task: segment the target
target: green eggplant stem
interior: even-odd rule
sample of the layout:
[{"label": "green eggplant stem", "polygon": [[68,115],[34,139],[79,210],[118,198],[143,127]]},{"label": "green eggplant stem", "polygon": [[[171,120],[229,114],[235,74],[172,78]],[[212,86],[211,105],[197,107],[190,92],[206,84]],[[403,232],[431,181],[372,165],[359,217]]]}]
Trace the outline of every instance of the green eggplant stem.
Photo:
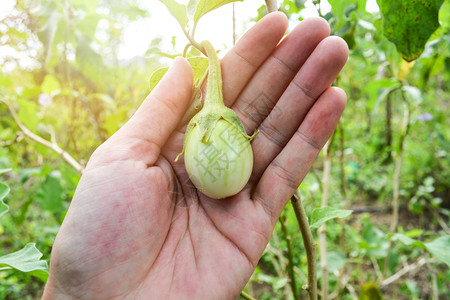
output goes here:
[{"label": "green eggplant stem", "polygon": [[205,50],[208,56],[209,64],[209,72],[208,76],[206,96],[204,106],[211,106],[218,105],[222,107],[224,106],[222,88],[222,79],[220,61],[215,50],[209,41],[201,41],[201,45]]}]

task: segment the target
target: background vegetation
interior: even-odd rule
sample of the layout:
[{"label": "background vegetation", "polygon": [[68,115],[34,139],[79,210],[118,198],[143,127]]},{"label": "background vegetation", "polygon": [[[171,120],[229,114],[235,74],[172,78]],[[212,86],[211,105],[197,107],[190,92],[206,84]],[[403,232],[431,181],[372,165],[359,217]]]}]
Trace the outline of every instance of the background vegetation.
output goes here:
[{"label": "background vegetation", "polygon": [[[324,13],[324,1],[312,1],[318,12],[329,21],[333,34],[342,36],[350,46],[350,59],[335,84],[347,90],[349,102],[339,126],[299,189],[309,218],[314,209],[323,206],[354,210],[349,217],[328,222],[318,228],[312,226],[313,235],[318,243],[318,283],[322,299],[450,299],[450,228],[450,157],[448,118],[450,110],[450,2],[440,0],[416,1],[432,7],[422,14],[406,13],[394,5],[409,1],[378,1],[380,12],[366,12],[366,0],[329,1],[332,11]],[[149,80],[152,72],[163,65],[162,57],[171,57],[174,53],[160,53],[160,39],[154,39],[145,56],[122,61],[117,56],[126,26],[134,20],[153,17],[149,11],[141,8],[138,1],[68,0],[17,0],[14,12],[0,20],[0,47],[9,46],[22,56],[0,55],[0,299],[39,299],[42,293],[52,244],[80,177],[80,170],[96,147],[106,140],[129,118],[149,92]],[[271,240],[245,291],[257,299],[298,299],[301,293],[292,293],[294,282],[299,292],[306,281],[306,255],[293,209],[289,203],[278,223]],[[301,0],[285,1],[279,7],[293,21],[300,19],[306,4]],[[400,33],[405,31],[413,46],[402,49]],[[261,8],[254,12],[254,22],[266,13],[262,0]],[[411,16],[416,18],[419,30],[406,23]],[[230,23],[216,26],[232,26],[231,16]]]}]

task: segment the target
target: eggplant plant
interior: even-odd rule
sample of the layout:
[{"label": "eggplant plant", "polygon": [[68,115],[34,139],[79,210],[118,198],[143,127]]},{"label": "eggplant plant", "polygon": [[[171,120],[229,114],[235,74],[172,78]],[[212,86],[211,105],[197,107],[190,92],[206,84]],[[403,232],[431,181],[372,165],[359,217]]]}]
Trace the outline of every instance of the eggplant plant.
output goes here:
[{"label": "eggplant plant", "polygon": [[224,105],[223,99],[221,69],[217,54],[210,42],[204,40],[201,45],[207,53],[209,62],[209,69],[206,95],[202,109],[191,119],[186,130],[183,151],[177,156],[176,161],[184,152],[185,156],[185,166],[192,182],[202,193],[212,198],[220,199],[232,196],[240,192],[249,180],[253,167],[253,154],[250,142],[257,135],[257,131],[251,136],[247,135],[240,120],[234,111]]}]

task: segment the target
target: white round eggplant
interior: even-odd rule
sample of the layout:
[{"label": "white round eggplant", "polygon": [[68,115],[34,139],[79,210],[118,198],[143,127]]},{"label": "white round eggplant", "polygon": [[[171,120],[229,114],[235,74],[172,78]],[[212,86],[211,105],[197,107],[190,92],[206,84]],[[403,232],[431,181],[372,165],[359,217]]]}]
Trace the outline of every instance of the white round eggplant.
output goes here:
[{"label": "white round eggplant", "polygon": [[226,120],[220,119],[216,124],[207,143],[201,140],[200,126],[196,126],[190,131],[185,140],[185,166],[192,182],[202,193],[212,198],[220,199],[232,196],[240,192],[249,180],[253,167],[253,154],[249,139],[240,130]]}]

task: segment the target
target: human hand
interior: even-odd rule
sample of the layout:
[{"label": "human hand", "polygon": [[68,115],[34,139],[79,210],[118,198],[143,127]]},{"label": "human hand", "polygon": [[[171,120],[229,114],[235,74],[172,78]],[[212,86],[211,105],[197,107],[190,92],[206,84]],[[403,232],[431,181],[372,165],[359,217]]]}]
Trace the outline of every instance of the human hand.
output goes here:
[{"label": "human hand", "polygon": [[184,58],[177,58],[168,72],[130,120],[117,132],[94,152],[82,176],[67,214],[54,243],[51,259],[49,280],[44,292],[44,299],[111,299],[120,298],[143,299],[233,299],[237,297],[250,277],[269,240],[277,220],[287,202],[301,182],[321,149],[332,133],[345,106],[346,96],[342,90],[330,86],[347,60],[348,49],[344,41],[337,37],[329,37],[329,26],[323,19],[315,18],[305,20],[280,42],[287,28],[287,19],[282,13],[271,13],[256,24],[222,60],[223,91],[225,104],[235,110],[249,134],[258,128],[260,132],[252,142],[254,157],[254,169],[249,182],[240,193],[227,199],[215,200],[202,195],[189,181],[182,159],[175,163],[174,159],[182,148],[184,129],[178,130],[177,125],[188,108],[192,86],[192,70]]}]

